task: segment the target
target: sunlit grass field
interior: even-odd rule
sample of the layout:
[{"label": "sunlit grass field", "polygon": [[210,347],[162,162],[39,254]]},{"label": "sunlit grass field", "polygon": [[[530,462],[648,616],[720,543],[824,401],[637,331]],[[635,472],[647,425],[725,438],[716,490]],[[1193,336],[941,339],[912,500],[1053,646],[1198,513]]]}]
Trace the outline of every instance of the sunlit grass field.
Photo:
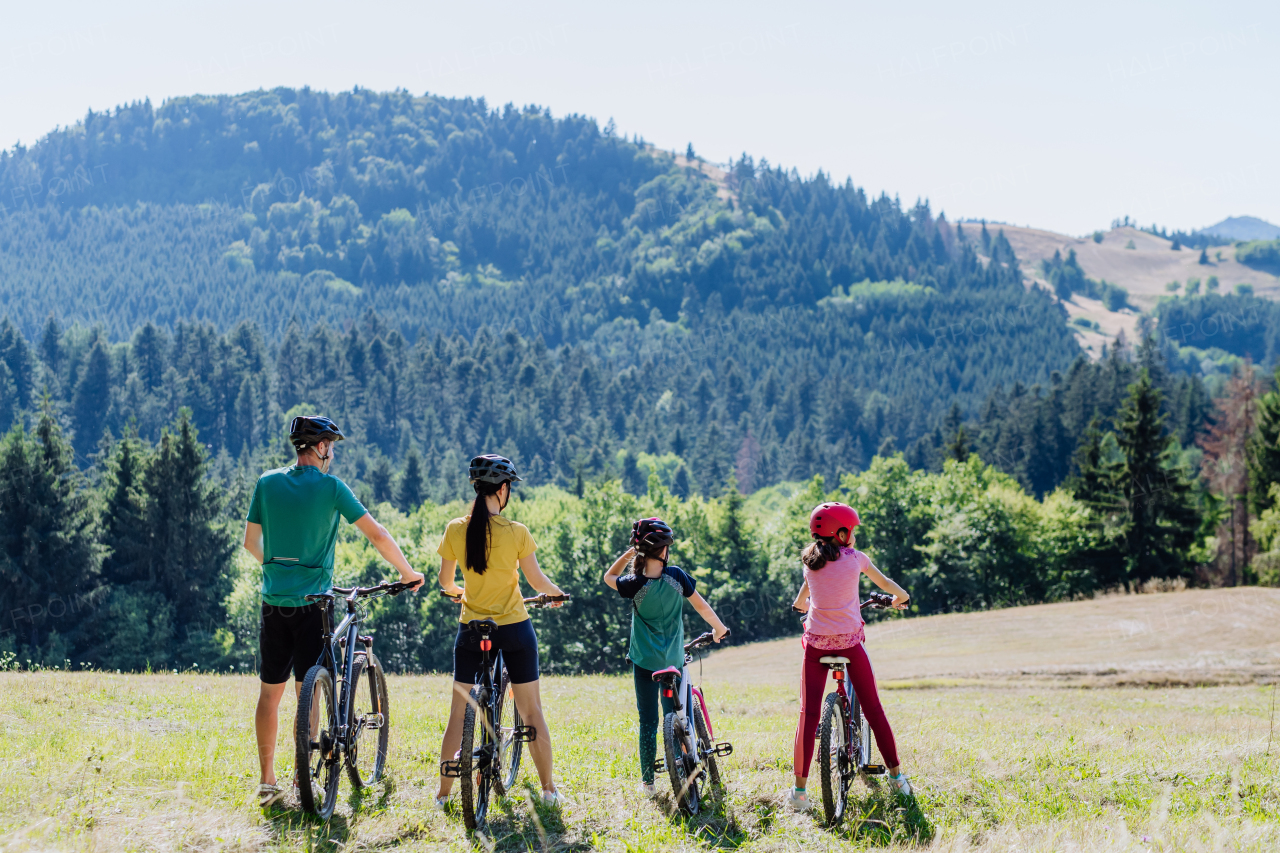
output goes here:
[{"label": "sunlit grass field", "polygon": [[[789,687],[717,679],[708,685],[717,733],[737,748],[721,765],[728,791],[712,813],[689,822],[678,818],[663,778],[657,802],[636,793],[635,713],[629,678],[552,676],[543,682],[555,742],[558,780],[569,801],[562,809],[533,808],[524,792],[498,804],[485,836],[468,836],[457,810],[440,814],[431,807],[448,684],[444,677],[391,677],[392,750],[387,781],[355,799],[345,778],[338,812],[328,824],[303,816],[291,806],[264,816],[251,802],[257,779],[251,717],[258,684],[251,676],[0,673],[0,850],[575,850],[646,851],[679,850],[805,851],[919,847],[942,850],[1280,850],[1280,742],[1271,740],[1272,687],[1255,685],[1187,688],[963,687],[886,690],[885,703],[918,794],[915,804],[900,803],[881,786],[855,788],[854,818],[837,832],[784,808],[798,700]],[[291,707],[282,720],[280,773],[291,773]],[[536,789],[536,777],[527,758],[522,780]]]}]

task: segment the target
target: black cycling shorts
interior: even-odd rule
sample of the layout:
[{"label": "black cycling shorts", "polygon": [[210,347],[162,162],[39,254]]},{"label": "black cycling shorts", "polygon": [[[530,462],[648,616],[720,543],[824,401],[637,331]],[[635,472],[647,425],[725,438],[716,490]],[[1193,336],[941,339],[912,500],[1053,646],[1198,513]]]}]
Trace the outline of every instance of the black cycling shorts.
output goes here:
[{"label": "black cycling shorts", "polygon": [[[533,682],[539,680],[539,660],[537,638],[530,619],[521,622],[499,626],[489,635],[493,641],[491,656],[498,651],[502,651],[504,664],[511,683],[518,684]],[[467,684],[477,683],[482,664],[482,653],[480,649],[480,635],[465,625],[460,626],[455,644],[454,657],[454,675],[455,681]]]},{"label": "black cycling shorts", "polygon": [[266,684],[280,684],[287,681],[291,670],[298,681],[302,681],[310,667],[317,663],[323,651],[324,643],[321,604],[314,603],[298,607],[271,605],[263,603],[260,630],[260,680]]}]

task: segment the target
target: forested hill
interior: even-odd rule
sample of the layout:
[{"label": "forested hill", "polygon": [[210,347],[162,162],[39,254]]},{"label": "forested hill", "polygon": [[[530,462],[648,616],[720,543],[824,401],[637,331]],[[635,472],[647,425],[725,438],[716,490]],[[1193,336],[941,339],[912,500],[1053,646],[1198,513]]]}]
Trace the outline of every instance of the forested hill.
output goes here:
[{"label": "forested hill", "polygon": [[496,447],[540,459],[546,480],[566,482],[593,457],[610,462],[618,451],[678,453],[698,485],[719,487],[721,474],[699,482],[697,458],[760,459],[755,483],[824,470],[857,469],[879,448],[903,447],[938,428],[954,400],[970,415],[997,388],[1044,382],[1079,355],[1060,308],[1046,293],[1024,290],[1013,252],[999,233],[968,242],[923,202],[909,208],[818,174],[808,179],[743,155],[720,181],[587,118],[397,92],[277,90],[232,96],[200,96],[89,113],[82,122],[0,156],[0,313],[10,318],[0,408],[31,411],[46,387],[83,452],[133,419],[147,438],[182,405],[192,407],[204,441],[234,454],[265,445],[282,413],[300,401],[324,407],[380,452],[399,460],[409,447],[453,458]]}]

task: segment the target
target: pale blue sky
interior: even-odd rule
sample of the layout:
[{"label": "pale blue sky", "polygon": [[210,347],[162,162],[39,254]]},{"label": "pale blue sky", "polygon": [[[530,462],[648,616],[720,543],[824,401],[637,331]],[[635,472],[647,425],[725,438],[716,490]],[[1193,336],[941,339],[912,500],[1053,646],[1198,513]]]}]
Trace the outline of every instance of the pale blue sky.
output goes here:
[{"label": "pale blue sky", "polygon": [[927,198],[951,217],[980,217],[1078,234],[1106,226],[1117,215],[1189,230],[1234,215],[1256,215],[1280,224],[1280,112],[1275,109],[1280,71],[1280,3],[793,3],[416,3],[126,2],[5,4],[0,66],[5,95],[0,117],[0,146],[31,142],[53,127],[129,100],[291,85],[336,90],[363,87],[486,97],[491,105],[538,103],[558,114],[587,113],[670,149],[692,142],[699,154],[719,163],[744,151],[810,174],[820,168],[875,192]]}]

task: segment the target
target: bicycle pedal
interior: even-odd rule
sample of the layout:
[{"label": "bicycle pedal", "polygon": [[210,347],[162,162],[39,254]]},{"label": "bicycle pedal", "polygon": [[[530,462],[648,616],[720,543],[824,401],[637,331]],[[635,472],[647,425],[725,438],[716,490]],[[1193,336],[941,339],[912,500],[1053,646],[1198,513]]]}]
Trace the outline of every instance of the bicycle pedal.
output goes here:
[{"label": "bicycle pedal", "polygon": [[862,772],[867,775],[886,775],[886,769],[884,765],[874,764],[867,764],[862,767]]},{"label": "bicycle pedal", "polygon": [[514,742],[527,743],[535,741],[537,736],[537,731],[535,727],[530,725],[522,725],[514,728],[513,733]]},{"label": "bicycle pedal", "polygon": [[364,716],[364,727],[370,729],[378,729],[382,728],[385,722],[384,715],[377,713]]},{"label": "bicycle pedal", "polygon": [[733,754],[733,745],[728,742],[717,743],[711,753],[719,757],[726,757]]},{"label": "bicycle pedal", "polygon": [[440,776],[448,778],[462,778],[463,774],[460,760],[456,759],[442,761],[440,764]]},{"label": "bicycle pedal", "polygon": [[664,772],[666,769],[665,762],[665,758],[659,758],[654,761],[653,768],[655,772]]}]

